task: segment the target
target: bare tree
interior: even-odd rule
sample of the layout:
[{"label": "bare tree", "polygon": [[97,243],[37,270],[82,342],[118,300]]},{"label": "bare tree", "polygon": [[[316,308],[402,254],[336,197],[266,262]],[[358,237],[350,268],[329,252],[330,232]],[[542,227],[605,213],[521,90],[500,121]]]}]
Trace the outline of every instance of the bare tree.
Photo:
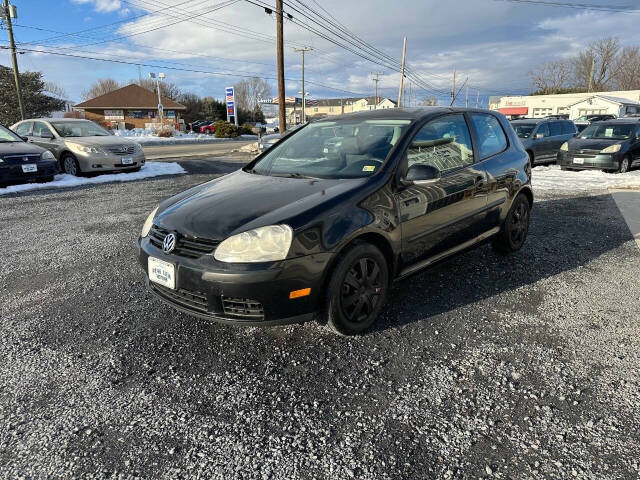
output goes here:
[{"label": "bare tree", "polygon": [[53,95],[61,99],[65,99],[67,97],[67,93],[64,88],[57,84],[53,82],[47,81],[44,86],[44,91]]},{"label": "bare tree", "polygon": [[[173,100],[177,100],[180,96],[182,92],[177,84],[168,81],[160,80],[160,86],[161,96]],[[147,78],[142,78],[144,79],[130,81],[130,83],[135,83],[146,89],[153,91],[157,93],[157,83],[155,79]]]},{"label": "bare tree", "polygon": [[579,53],[577,57],[573,60],[574,75],[576,86],[586,90],[591,86],[591,91],[605,91],[612,86],[613,79],[616,73],[617,60],[620,49],[620,41],[615,37],[607,37],[591,43],[585,51]]},{"label": "bare tree", "polygon": [[550,94],[559,93],[565,91],[571,87],[572,72],[571,65],[565,61],[559,60],[542,63],[536,70],[529,71],[529,75],[534,88],[535,92],[539,94]]},{"label": "bare tree", "polygon": [[120,88],[120,84],[115,80],[111,78],[102,78],[94,82],[88,90],[82,93],[82,99],[85,100],[91,99],[105,94]]},{"label": "bare tree", "polygon": [[622,49],[616,61],[614,79],[615,88],[619,90],[631,90],[640,89],[640,47],[636,46],[629,46]]},{"label": "bare tree", "polygon": [[234,84],[234,93],[238,108],[248,111],[254,111],[260,108],[260,104],[259,103],[260,99],[271,97],[271,86],[266,80],[256,77],[251,77],[253,78],[243,80]]}]

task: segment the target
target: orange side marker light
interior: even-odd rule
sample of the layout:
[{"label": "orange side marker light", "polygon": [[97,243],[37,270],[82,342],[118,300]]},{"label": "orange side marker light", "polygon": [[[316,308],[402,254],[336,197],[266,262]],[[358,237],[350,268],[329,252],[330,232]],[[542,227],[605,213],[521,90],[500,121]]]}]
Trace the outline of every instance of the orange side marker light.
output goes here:
[{"label": "orange side marker light", "polygon": [[296,291],[291,291],[288,298],[293,299],[298,298],[310,295],[311,289],[312,288],[303,288],[305,289],[294,290]]}]

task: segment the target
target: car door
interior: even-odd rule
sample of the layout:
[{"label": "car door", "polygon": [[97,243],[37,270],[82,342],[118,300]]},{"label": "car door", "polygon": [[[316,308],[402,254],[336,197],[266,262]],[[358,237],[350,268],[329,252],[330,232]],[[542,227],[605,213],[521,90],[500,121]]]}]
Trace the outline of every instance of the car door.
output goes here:
[{"label": "car door", "polygon": [[429,165],[437,168],[441,174],[439,178],[425,182],[417,182],[397,192],[396,197],[402,230],[403,262],[406,266],[404,273],[413,265],[418,267],[424,262],[446,253],[474,238],[483,227],[482,222],[487,203],[486,175],[481,166],[476,164],[467,117],[462,113],[443,115],[428,121],[413,138],[403,157],[401,169],[406,174],[407,169],[415,164]]},{"label": "car door", "polygon": [[636,129],[636,131],[632,140],[630,151],[632,158],[632,162],[636,164],[640,163],[640,124]]},{"label": "car door", "polygon": [[35,121],[33,127],[31,138],[34,143],[40,146],[49,150],[55,154],[58,144],[56,138],[50,128],[43,122]]},{"label": "car door", "polygon": [[549,122],[549,128],[550,132],[549,141],[549,154],[548,159],[555,159],[558,152],[562,144],[566,141],[565,134],[563,130],[563,122],[557,120]]},{"label": "car door", "polygon": [[[545,161],[549,158],[550,154],[549,138],[550,134],[548,122],[543,122],[538,125],[532,136],[532,148],[534,155],[536,164],[540,161]],[[541,134],[543,137],[538,138]]]}]

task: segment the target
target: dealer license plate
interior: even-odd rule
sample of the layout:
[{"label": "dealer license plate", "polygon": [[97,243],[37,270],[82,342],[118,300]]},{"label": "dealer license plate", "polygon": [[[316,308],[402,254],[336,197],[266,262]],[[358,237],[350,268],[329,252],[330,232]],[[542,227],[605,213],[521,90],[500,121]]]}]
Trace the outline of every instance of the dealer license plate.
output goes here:
[{"label": "dealer license plate", "polygon": [[35,164],[26,164],[22,165],[22,171],[25,173],[30,173],[37,172],[37,165]]},{"label": "dealer license plate", "polygon": [[129,156],[127,156],[121,158],[121,164],[124,165],[129,165],[133,164],[133,157]]},{"label": "dealer license plate", "polygon": [[162,285],[171,289],[175,289],[175,265],[153,257],[148,257],[148,274],[150,281]]},{"label": "dealer license plate", "polygon": [[574,164],[584,164],[584,159],[582,158],[574,158],[573,161]]}]

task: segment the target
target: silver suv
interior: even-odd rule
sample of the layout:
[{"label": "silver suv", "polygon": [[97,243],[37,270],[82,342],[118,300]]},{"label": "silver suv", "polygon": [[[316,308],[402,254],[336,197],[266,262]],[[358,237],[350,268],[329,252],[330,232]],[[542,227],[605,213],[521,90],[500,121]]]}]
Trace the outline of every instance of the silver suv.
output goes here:
[{"label": "silver suv", "polygon": [[78,119],[47,119],[41,118],[24,120],[13,125],[12,130],[30,142],[50,150],[57,159],[60,170],[67,174],[76,175],[92,172],[138,171],[145,163],[145,157],[140,145],[130,140],[115,136],[95,123],[88,120]]}]

